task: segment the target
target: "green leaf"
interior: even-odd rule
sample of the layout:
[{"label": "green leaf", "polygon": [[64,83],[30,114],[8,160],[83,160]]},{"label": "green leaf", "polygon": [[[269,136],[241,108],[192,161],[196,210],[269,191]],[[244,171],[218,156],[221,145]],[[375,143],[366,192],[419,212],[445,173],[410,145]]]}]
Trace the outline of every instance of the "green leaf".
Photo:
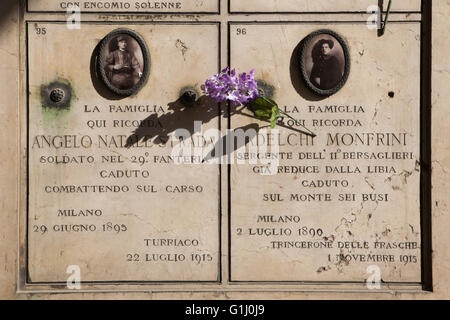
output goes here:
[{"label": "green leaf", "polygon": [[277,121],[277,120],[279,116],[279,109],[277,105],[276,105],[272,107],[272,112],[270,120],[272,129],[275,128]]},{"label": "green leaf", "polygon": [[[276,103],[276,102],[270,99],[262,97],[260,97],[245,105],[249,109],[258,117],[270,120],[270,125],[272,129],[276,126],[278,118],[282,115],[287,117],[295,121],[297,121],[293,117],[281,110]],[[308,131],[311,136],[315,137],[316,135],[304,126],[299,124]]]},{"label": "green leaf", "polygon": [[[272,121],[276,121],[276,119],[279,115],[278,111],[278,107],[276,103],[272,100],[267,98],[260,97],[247,104],[248,108],[258,117],[269,119]],[[275,120],[271,119],[275,117]]]},{"label": "green leaf", "polygon": [[247,107],[258,117],[270,120],[272,130],[276,125],[276,123],[280,115],[280,111],[276,102],[270,99],[262,97],[260,97],[247,104]]},{"label": "green leaf", "polygon": [[264,118],[270,118],[271,116],[273,104],[270,100],[260,97],[254,100],[247,105],[247,106],[256,116]]},{"label": "green leaf", "polygon": [[255,111],[254,109],[254,114],[259,117],[264,118],[270,118],[271,116],[271,111],[260,109],[256,109]]}]

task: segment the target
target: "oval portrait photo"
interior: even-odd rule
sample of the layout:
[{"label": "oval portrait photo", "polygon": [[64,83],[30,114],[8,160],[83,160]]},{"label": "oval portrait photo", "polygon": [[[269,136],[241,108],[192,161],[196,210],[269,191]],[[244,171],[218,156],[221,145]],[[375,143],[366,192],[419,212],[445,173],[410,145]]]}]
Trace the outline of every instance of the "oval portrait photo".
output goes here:
[{"label": "oval portrait photo", "polygon": [[99,73],[106,86],[113,92],[122,96],[128,96],[137,93],[144,85],[148,77],[150,60],[148,50],[143,39],[138,34],[131,30],[127,29],[117,29],[106,36],[102,41],[98,58],[99,66]]},{"label": "oval portrait photo", "polygon": [[307,86],[318,95],[327,96],[334,94],[343,87],[348,77],[350,68],[350,63],[348,47],[342,37],[330,30],[319,30],[309,35],[304,41],[300,61],[302,76]]}]

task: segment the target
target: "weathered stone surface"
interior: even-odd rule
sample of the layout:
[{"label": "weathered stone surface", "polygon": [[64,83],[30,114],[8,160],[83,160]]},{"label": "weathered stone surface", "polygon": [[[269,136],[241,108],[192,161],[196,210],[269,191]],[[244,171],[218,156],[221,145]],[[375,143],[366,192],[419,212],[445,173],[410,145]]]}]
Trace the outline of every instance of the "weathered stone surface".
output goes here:
[{"label": "weathered stone surface", "polygon": [[[259,142],[262,146],[265,140],[270,139],[272,147],[267,150],[242,150],[242,154],[272,153],[274,163],[266,165],[261,160],[249,165],[234,165],[231,169],[231,255],[231,280],[290,281],[365,281],[367,268],[372,265],[379,266],[384,282],[420,282],[420,148],[420,27],[418,23],[399,24],[391,23],[385,36],[377,37],[376,32],[358,24],[326,25],[345,38],[350,49],[351,67],[349,80],[339,92],[325,99],[314,101],[298,80],[299,64],[296,48],[302,39],[317,29],[317,25],[299,24],[256,24],[231,26],[231,64],[239,70],[256,69],[256,78],[275,88],[274,100],[299,124],[285,117],[284,123],[295,130],[280,127],[279,133],[258,133]],[[249,117],[236,115],[232,119],[232,128],[248,125]],[[246,37],[236,35],[237,28],[246,28]],[[398,245],[404,242],[409,249],[400,249]],[[311,137],[305,127],[317,136]],[[391,56],[395,52],[408,53]],[[277,139],[279,147],[273,151]],[[258,267],[259,273],[251,272]],[[261,127],[267,123],[259,122]]]},{"label": "weathered stone surface", "polygon": [[[29,44],[29,186],[28,215],[29,275],[32,282],[64,281],[67,277],[66,268],[70,265],[79,265],[84,281],[134,280],[139,281],[189,280],[214,281],[218,279],[219,257],[219,210],[218,205],[219,167],[199,164],[201,159],[190,165],[177,165],[170,159],[172,148],[178,144],[169,136],[176,128],[186,128],[193,135],[193,120],[202,120],[204,129],[217,128],[217,105],[210,101],[188,108],[177,101],[183,88],[191,86],[199,93],[201,80],[218,71],[218,29],[216,25],[162,24],[127,25],[142,36],[148,47],[151,57],[150,76],[144,88],[134,96],[126,98],[110,98],[107,90],[92,75],[92,64],[99,41],[119,25],[83,24],[83,31],[68,32],[64,24],[50,23],[28,24]],[[48,106],[42,96],[42,87],[50,83],[72,92],[72,98],[66,106]],[[38,29],[45,30],[45,35],[36,33]]]},{"label": "weathered stone surface", "polygon": [[[294,12],[298,13],[307,12],[316,12],[320,13],[327,12],[345,12],[349,11],[360,12],[366,12],[369,6],[378,5],[377,1],[367,0],[294,0],[266,0],[262,1],[258,0],[248,0],[244,1],[238,0],[231,0],[231,11],[242,12]],[[393,1],[391,7],[391,11],[415,11],[417,12],[421,10],[421,0],[403,0],[401,1]],[[387,9],[388,0],[383,1],[383,9]]]},{"label": "weathered stone surface", "polygon": [[[432,178],[433,185],[432,194],[433,292],[408,291],[411,286],[402,286],[400,291],[393,285],[383,286],[382,292],[367,290],[365,284],[340,283],[340,279],[352,279],[352,281],[364,281],[367,276],[364,263],[352,264],[343,264],[340,273],[337,265],[331,265],[329,270],[325,264],[322,268],[308,270],[298,277],[298,269],[305,268],[306,264],[301,262],[308,261],[315,265],[320,265],[317,260],[323,259],[323,253],[318,251],[315,259],[309,259],[312,255],[299,255],[297,260],[292,250],[267,250],[267,239],[248,239],[257,245],[250,248],[243,240],[251,237],[238,239],[235,226],[254,227],[254,216],[248,213],[257,211],[250,204],[255,205],[261,211],[266,210],[267,215],[273,215],[273,211],[269,212],[268,208],[280,209],[287,208],[286,215],[309,214],[302,222],[310,222],[319,225],[336,225],[335,233],[349,240],[355,237],[373,239],[374,234],[382,230],[381,239],[398,239],[402,234],[406,238],[419,237],[418,220],[417,188],[421,185],[417,179],[418,173],[412,162],[406,161],[397,161],[399,167],[413,173],[408,176],[404,174],[392,178],[390,182],[384,179],[384,174],[375,174],[367,181],[376,188],[388,189],[390,194],[396,196],[402,194],[403,198],[397,197],[394,202],[382,203],[377,206],[367,203],[359,209],[356,204],[338,205],[331,206],[326,203],[314,212],[311,204],[295,203],[296,213],[288,205],[260,204],[257,197],[245,197],[241,196],[251,186],[253,194],[260,195],[262,191],[269,193],[282,193],[281,189],[285,184],[292,187],[292,176],[282,180],[275,176],[261,176],[249,172],[250,165],[233,165],[231,169],[231,238],[231,252],[232,264],[230,276],[228,267],[228,208],[226,199],[228,195],[228,183],[225,166],[222,170],[221,188],[222,200],[221,204],[222,256],[221,283],[204,285],[197,283],[176,284],[178,290],[186,290],[182,292],[173,292],[173,285],[143,283],[137,286],[125,283],[108,285],[106,289],[117,291],[113,293],[85,293],[91,289],[102,290],[106,287],[101,284],[82,284],[83,293],[77,292],[58,294],[58,290],[66,290],[65,281],[68,275],[62,270],[54,270],[61,267],[60,256],[53,258],[53,264],[43,261],[30,266],[33,273],[32,278],[39,275],[40,279],[60,280],[61,284],[52,283],[51,285],[28,286],[25,282],[26,240],[27,229],[26,208],[26,159],[27,133],[26,118],[27,112],[26,95],[26,50],[24,38],[25,32],[23,20],[34,19],[65,21],[66,17],[62,15],[26,14],[22,21],[16,11],[9,11],[11,15],[7,19],[5,11],[2,22],[0,52],[2,76],[0,90],[3,96],[0,120],[4,133],[0,139],[2,168],[1,173],[1,194],[2,214],[0,220],[3,226],[0,232],[1,244],[0,265],[3,271],[0,275],[0,297],[12,299],[117,299],[123,298],[158,299],[191,298],[198,299],[226,299],[230,298],[239,299],[264,298],[277,299],[341,298],[346,299],[428,299],[449,298],[448,280],[450,276],[447,266],[449,261],[448,240],[449,217],[448,212],[448,195],[449,149],[447,136],[448,128],[447,90],[449,69],[447,55],[448,14],[450,14],[450,5],[444,1],[433,1],[433,38],[432,101],[433,106],[432,119]],[[254,30],[262,30],[264,37],[258,32],[258,38],[264,42],[265,37],[272,39],[279,47],[265,47],[263,54],[257,50],[262,44],[250,41],[251,50],[240,53],[240,46],[245,46],[245,40],[232,33],[230,38],[231,44],[232,66],[242,70],[251,67],[271,70],[266,74],[257,73],[259,78],[266,79],[267,84],[275,87],[275,98],[281,104],[290,105],[294,101],[305,110],[309,105],[320,106],[331,100],[347,103],[348,99],[360,100],[366,112],[353,115],[372,130],[380,128],[384,131],[402,124],[404,132],[412,133],[408,137],[412,151],[417,157],[417,118],[420,114],[412,112],[418,106],[417,95],[418,77],[416,73],[419,56],[418,48],[419,40],[412,37],[420,29],[416,23],[401,24],[393,23],[388,24],[387,34],[380,38],[375,37],[376,31],[366,31],[363,25],[337,24],[337,26],[326,24],[317,24],[313,26],[309,24],[296,25],[292,24],[274,26],[268,33],[263,25],[247,24],[231,24],[230,31],[237,27],[246,28],[246,33],[251,35]],[[324,26],[334,29],[344,36],[349,43],[352,54],[352,69],[349,81],[344,88],[334,96],[322,101],[309,101],[297,91],[289,89],[293,84],[284,70],[290,67],[289,56],[298,41],[311,31]],[[137,232],[137,236],[110,235],[108,239],[115,243],[115,247],[100,244],[98,238],[87,235],[78,238],[84,245],[75,244],[80,252],[73,256],[86,256],[94,257],[99,251],[91,248],[105,248],[100,254],[106,259],[96,261],[102,264],[105,261],[119,261],[111,258],[118,252],[140,238],[149,223],[132,223],[133,230]],[[96,17],[92,14],[91,19],[100,22],[94,26],[82,25],[89,28],[89,33],[93,30],[102,30],[102,32],[95,31],[89,36],[83,30],[74,32],[79,46],[92,48],[115,25],[101,26],[107,20],[125,20],[129,18],[125,15]],[[125,207],[122,200],[108,197],[107,201],[118,204],[114,207],[100,198],[90,203],[81,203],[89,207],[101,203],[110,208],[104,213],[111,216],[111,212],[137,211],[140,218],[147,219],[151,212],[144,200],[139,199]],[[80,99],[88,98],[101,107],[105,105],[102,101],[108,101],[107,105],[112,104],[119,105],[124,100],[108,100],[92,88],[92,78],[83,74],[82,81],[75,81],[79,87],[74,89],[75,97],[75,105],[80,105]],[[392,281],[418,281],[419,265],[398,265],[394,272],[394,264],[387,263],[381,267],[383,280]],[[184,20],[222,21],[221,67],[227,66],[228,52],[226,23],[231,20],[227,13],[226,4],[222,3],[221,16],[202,16],[190,17]],[[192,278],[214,279],[218,271],[215,265],[201,274],[193,272],[198,267],[192,266],[180,273],[160,269],[153,273],[149,270],[138,269],[133,276],[164,275],[181,275]],[[96,272],[87,274],[92,279],[100,277],[112,279],[111,272],[131,277],[131,273],[122,272],[120,262],[110,267],[98,264],[92,265],[87,260],[88,269]],[[294,284],[272,283],[238,283],[228,284],[227,280],[229,276],[231,280],[262,279],[277,280],[281,278],[291,280],[313,278],[317,281],[323,281],[320,286],[321,291],[315,291],[318,284],[298,283]],[[46,72],[58,69],[50,63],[49,71],[44,66],[28,65],[43,72],[34,75],[34,86],[29,88],[33,95],[29,101],[40,102],[40,78],[48,77],[47,84],[55,78]],[[239,16],[239,20],[264,20],[317,21],[318,15],[282,15],[258,16],[260,18]],[[78,129],[77,135],[86,129],[86,114],[76,116],[70,115],[73,110],[64,117],[62,129],[68,132],[74,128]],[[85,59],[91,57],[73,44],[68,45],[76,55],[82,57],[77,65],[78,71],[67,65],[75,59],[68,59],[60,65],[66,65],[63,72],[80,75],[87,66]],[[46,169],[45,173],[34,170],[36,178],[29,179],[31,184],[46,180],[49,176],[54,180],[69,177],[82,180],[70,170],[63,170],[60,176]],[[210,74],[217,71],[217,63],[207,62],[206,66],[197,59],[197,64],[192,63],[191,70],[205,70],[198,80],[196,87]],[[192,179],[204,179],[205,174],[209,178],[206,184],[210,185],[217,174],[217,169],[210,169],[206,165],[199,174],[194,165]],[[30,135],[32,130],[57,130],[56,127],[43,127],[43,112],[39,111],[41,107],[29,111],[42,122],[30,123]],[[345,178],[357,183],[352,189],[356,189],[357,194],[373,189],[364,181],[356,179],[357,174],[341,174]],[[189,219],[182,224],[183,233],[192,225],[195,231],[212,225],[211,221]],[[51,209],[59,205],[58,201],[41,201],[31,194],[34,199],[33,208],[46,213],[46,207]],[[243,124],[264,124],[253,119],[233,114],[231,121],[231,127],[237,127]],[[55,248],[70,247],[71,243],[53,243],[46,241],[40,250],[48,250],[49,254],[41,251],[40,254],[52,256]],[[65,51],[64,39],[52,40],[54,35],[47,35],[49,48],[56,48],[69,55]],[[206,47],[216,54],[216,42],[209,41],[216,38],[212,31],[208,33],[207,45],[201,41],[201,47]],[[319,16],[327,21],[346,20],[349,16],[344,14],[333,15],[323,14]],[[167,87],[168,92],[155,94],[163,99],[166,104],[175,93],[171,85]],[[218,224],[215,231],[204,235],[208,237],[207,246],[217,248],[217,243],[209,244],[216,239]],[[323,118],[303,111],[300,115],[292,115],[309,121],[313,118]],[[321,134],[325,129],[320,127],[315,132],[318,136],[314,147],[304,147],[312,149],[318,148]],[[133,19],[145,21],[149,19],[168,19],[167,17],[133,16]],[[186,35],[176,29],[169,39],[175,48],[178,34]],[[182,60],[172,59],[175,53],[169,53],[170,63],[174,61],[176,66],[169,66],[179,73],[181,69],[176,63]],[[47,23],[57,35],[65,26]],[[371,75],[364,74],[365,83],[360,84],[356,72],[366,72]],[[180,205],[170,200],[172,213],[180,210]],[[144,34],[155,26],[147,24],[139,27]],[[322,165],[326,160],[311,159],[302,161]],[[41,56],[34,58],[40,61],[46,61],[45,50],[40,48]],[[91,180],[99,180],[97,168],[92,170]],[[347,289],[358,289],[366,292],[360,293],[340,292]],[[40,218],[50,221],[56,217],[43,213]],[[127,217],[123,216],[123,220],[127,223],[138,219],[132,216]],[[179,55],[183,56],[183,46],[179,43],[177,48]],[[147,292],[119,292],[123,290],[133,290],[137,288]],[[405,74],[404,66],[413,68],[411,74]],[[201,57],[212,57],[211,52],[201,52]],[[323,213],[328,219],[317,218],[316,212]],[[159,231],[168,233],[175,228],[165,225],[168,228]],[[30,240],[39,238],[29,229]],[[227,119],[222,117],[222,129],[226,128]],[[408,7],[410,2],[404,1],[406,11],[415,10]],[[60,62],[64,57],[54,54],[55,59]],[[276,57],[279,61],[274,69],[272,65]],[[282,127],[281,133],[285,134],[291,131]],[[170,179],[175,179],[175,173],[169,172]],[[15,86],[19,80],[21,84],[21,91]],[[292,146],[295,154],[303,152]],[[217,126],[215,121],[210,121],[211,128]],[[23,42],[19,41],[19,24]],[[329,283],[329,279],[337,279],[338,283]],[[368,49],[360,56],[362,46]],[[104,274],[95,273],[102,268],[105,270]],[[357,146],[356,151],[363,151],[364,147]],[[380,86],[364,86],[373,83],[380,84]],[[259,260],[257,253],[267,257]],[[287,274],[286,270],[297,274],[293,276]],[[30,32],[28,37],[33,38],[37,36]],[[366,70],[362,64],[367,64],[371,67]],[[165,77],[159,77],[158,81],[166,81]],[[205,288],[215,290],[211,292],[204,292]],[[324,290],[333,288],[334,292],[325,292]],[[213,30],[201,25],[200,29]],[[170,17],[175,21],[184,18]],[[362,92],[356,91],[355,87],[362,88]],[[94,130],[102,133],[102,127]],[[305,175],[299,175],[297,180],[302,179]],[[358,132],[359,126],[351,129]],[[149,94],[145,102],[152,99]],[[395,96],[390,98],[391,89]],[[135,150],[125,150],[125,152],[135,152]],[[399,256],[397,249],[393,255]],[[351,20],[364,20],[359,17]],[[186,36],[180,39],[185,43]],[[279,262],[290,261],[285,265]],[[294,35],[292,30],[296,30],[298,34]],[[80,40],[91,39],[85,43]],[[371,211],[373,216],[367,220]],[[362,249],[355,249],[350,250],[356,252]],[[173,166],[175,172],[180,169]],[[259,185],[254,181],[263,181]],[[270,192],[278,188],[279,192]],[[380,99],[369,99],[374,96]],[[378,111],[375,118],[375,107]],[[158,183],[164,180],[161,176]],[[34,258],[40,259],[37,253]],[[392,291],[383,291],[385,289],[392,289]],[[126,27],[134,28],[133,24]],[[185,212],[192,213],[188,208]],[[411,99],[406,98],[411,93]],[[163,176],[161,172],[154,173]],[[412,228],[416,231],[414,237]],[[96,119],[101,120],[100,114]],[[192,78],[192,71],[188,77]],[[74,79],[67,79],[72,83]],[[137,97],[129,99],[135,101]],[[215,194],[220,193],[217,188]],[[345,218],[339,221],[334,219]],[[42,177],[46,172],[48,176]],[[217,200],[213,195],[211,199]],[[393,7],[397,10],[404,9]],[[162,53],[159,58],[164,58]],[[20,67],[20,73],[16,72]],[[287,149],[291,147],[281,146]],[[352,210],[355,206],[358,210]],[[259,264],[254,263],[261,260]],[[252,56],[253,60],[247,57]]]}]

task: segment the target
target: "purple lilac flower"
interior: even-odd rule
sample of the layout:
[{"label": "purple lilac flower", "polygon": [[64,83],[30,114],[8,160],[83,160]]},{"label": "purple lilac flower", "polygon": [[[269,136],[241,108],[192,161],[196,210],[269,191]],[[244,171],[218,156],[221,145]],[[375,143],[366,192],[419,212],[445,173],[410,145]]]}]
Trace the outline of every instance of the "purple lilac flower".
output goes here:
[{"label": "purple lilac flower", "polygon": [[227,67],[218,74],[206,80],[205,84],[201,86],[202,91],[207,95],[211,97],[214,101],[219,102],[229,100],[235,105],[244,105],[257,98],[258,96],[258,92],[257,83],[254,78],[254,69],[251,70],[249,74],[243,73],[236,75],[235,69],[231,70]]}]

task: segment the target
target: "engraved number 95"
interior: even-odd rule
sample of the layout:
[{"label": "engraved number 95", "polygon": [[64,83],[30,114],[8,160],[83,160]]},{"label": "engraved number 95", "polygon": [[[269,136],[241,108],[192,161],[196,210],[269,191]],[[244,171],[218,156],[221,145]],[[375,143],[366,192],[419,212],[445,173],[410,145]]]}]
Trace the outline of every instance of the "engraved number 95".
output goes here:
[{"label": "engraved number 95", "polygon": [[45,27],[35,27],[35,31],[37,35],[46,35],[47,32]]}]

